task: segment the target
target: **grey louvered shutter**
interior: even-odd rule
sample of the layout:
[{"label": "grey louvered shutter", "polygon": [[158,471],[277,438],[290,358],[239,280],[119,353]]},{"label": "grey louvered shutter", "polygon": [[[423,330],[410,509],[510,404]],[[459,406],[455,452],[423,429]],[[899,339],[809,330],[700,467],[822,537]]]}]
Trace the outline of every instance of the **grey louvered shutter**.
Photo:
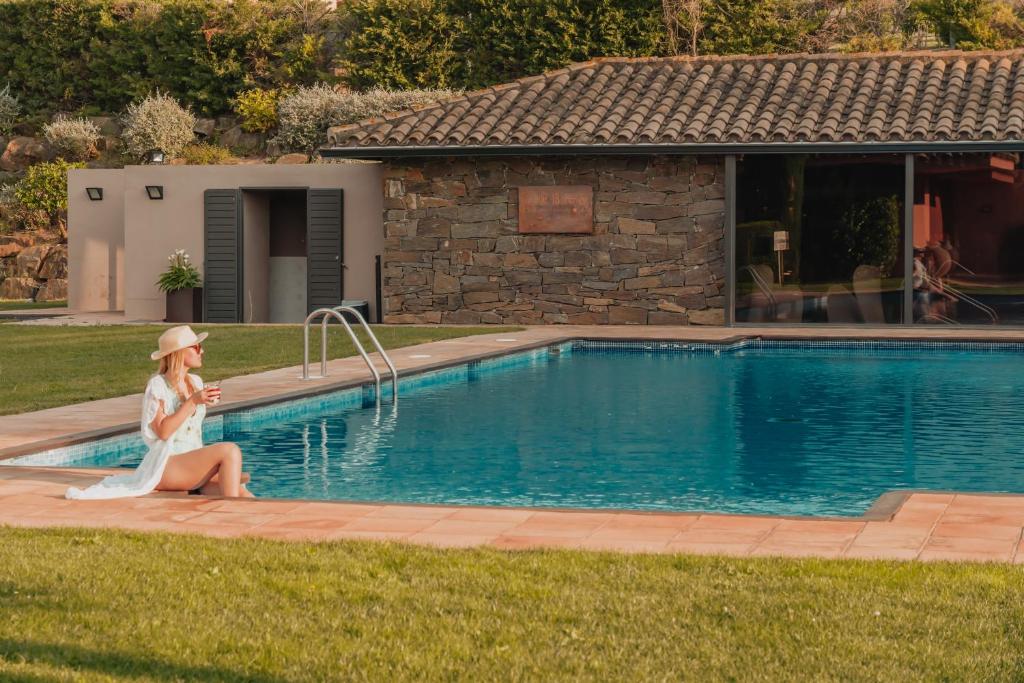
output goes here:
[{"label": "grey louvered shutter", "polygon": [[343,202],[341,189],[309,189],[307,193],[307,303],[309,312],[322,307],[334,307],[341,304],[343,296],[342,282],[343,228]]},{"label": "grey louvered shutter", "polygon": [[204,314],[206,323],[237,323],[241,321],[242,262],[241,191],[233,189],[209,189],[204,192],[204,233],[205,237],[204,256]]}]

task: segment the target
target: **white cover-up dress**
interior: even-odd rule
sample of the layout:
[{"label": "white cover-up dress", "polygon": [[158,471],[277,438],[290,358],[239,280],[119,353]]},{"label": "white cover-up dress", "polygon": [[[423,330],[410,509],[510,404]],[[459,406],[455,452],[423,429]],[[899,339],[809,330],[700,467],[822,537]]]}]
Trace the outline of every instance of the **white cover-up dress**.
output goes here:
[{"label": "white cover-up dress", "polygon": [[[161,479],[169,457],[203,447],[202,434],[202,423],[206,413],[206,405],[197,406],[194,413],[186,419],[167,440],[160,440],[150,426],[163,401],[165,415],[173,414],[182,405],[178,395],[162,375],[156,374],[148,381],[142,405],[141,427],[142,437],[149,450],[137,468],[129,473],[108,476],[96,484],[85,489],[70,487],[64,496],[69,499],[106,499],[142,496],[154,490]],[[204,387],[201,378],[194,374],[189,374],[192,385],[197,391]]]}]

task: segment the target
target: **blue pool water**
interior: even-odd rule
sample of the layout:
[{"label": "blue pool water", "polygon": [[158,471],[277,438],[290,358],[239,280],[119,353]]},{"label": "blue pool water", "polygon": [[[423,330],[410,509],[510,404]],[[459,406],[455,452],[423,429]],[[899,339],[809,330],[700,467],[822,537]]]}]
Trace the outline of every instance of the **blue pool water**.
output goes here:
[{"label": "blue pool water", "polygon": [[[816,515],[860,515],[885,491],[905,489],[1024,492],[1024,430],[1020,430],[1024,392],[1021,351],[973,351],[926,348],[749,348],[725,352],[584,348],[567,344],[559,352],[540,351],[519,359],[459,369],[403,387],[397,413],[385,402],[378,411],[350,392],[348,402],[326,399],[224,419],[223,438],[240,443],[256,495],[289,498]],[[121,443],[95,447],[74,464],[135,464],[142,453]]]}]

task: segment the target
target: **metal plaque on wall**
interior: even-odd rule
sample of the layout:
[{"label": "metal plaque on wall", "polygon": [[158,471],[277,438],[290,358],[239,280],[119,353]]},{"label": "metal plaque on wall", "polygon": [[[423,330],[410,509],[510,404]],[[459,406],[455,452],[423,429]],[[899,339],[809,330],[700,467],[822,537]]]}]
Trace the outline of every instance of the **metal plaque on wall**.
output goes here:
[{"label": "metal plaque on wall", "polygon": [[519,233],[593,233],[593,188],[589,186],[529,186],[518,188],[519,226]]}]

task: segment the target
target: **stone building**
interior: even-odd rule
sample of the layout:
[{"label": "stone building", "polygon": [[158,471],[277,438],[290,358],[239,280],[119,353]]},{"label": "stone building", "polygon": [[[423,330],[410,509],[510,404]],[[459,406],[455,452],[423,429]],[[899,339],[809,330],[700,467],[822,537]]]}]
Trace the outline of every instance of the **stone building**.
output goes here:
[{"label": "stone building", "polygon": [[[331,129],[323,156],[370,159],[383,162],[383,250],[381,294],[385,323],[796,324],[1016,323],[1024,293],[1024,181],[1020,172],[1024,116],[1024,51],[979,53],[939,52],[842,55],[644,59],[606,58],[479,91],[416,110]],[[963,293],[942,308],[920,296],[920,273],[938,286]]]}]

